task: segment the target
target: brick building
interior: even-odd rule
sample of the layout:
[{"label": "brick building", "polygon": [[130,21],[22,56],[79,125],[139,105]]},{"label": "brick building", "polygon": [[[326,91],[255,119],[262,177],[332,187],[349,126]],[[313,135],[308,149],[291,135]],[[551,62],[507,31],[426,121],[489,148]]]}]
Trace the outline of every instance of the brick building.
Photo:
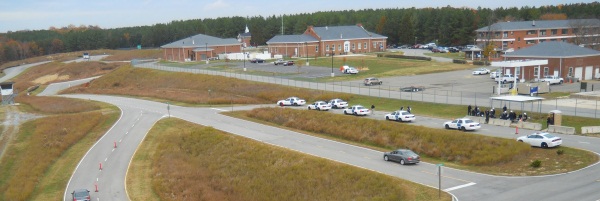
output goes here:
[{"label": "brick building", "polygon": [[496,23],[476,30],[477,35],[476,42],[477,46],[482,47],[489,42],[494,43],[498,54],[491,57],[498,58],[504,53],[517,50],[545,42],[557,41],[571,43],[597,49],[600,42],[600,19],[575,19],[573,20],[557,20],[535,21],[503,22]]},{"label": "brick building", "polygon": [[514,67],[514,69],[505,69],[504,72],[514,74],[522,80],[534,80],[541,77],[551,75],[558,76],[563,78],[572,77],[582,80],[600,79],[600,51],[588,48],[581,47],[570,43],[551,41],[553,42],[545,42],[526,48],[512,52],[507,53],[503,56],[507,61],[526,60],[548,60],[547,65],[531,66]]},{"label": "brick building", "polygon": [[199,34],[161,46],[163,53],[163,60],[183,62],[186,61],[196,61],[205,60],[209,58],[217,57],[218,54],[237,52],[241,52],[243,45],[234,38],[223,39],[211,36]]},{"label": "brick building", "polygon": [[349,26],[317,27],[309,26],[303,34],[299,35],[278,35],[267,41],[268,51],[273,55],[283,55],[289,57],[310,57],[346,54],[373,52],[378,52],[385,51],[387,37],[366,30],[359,24],[355,26]]},{"label": "brick building", "polygon": [[247,25],[246,25],[244,33],[239,33],[237,37],[238,41],[239,42],[244,46],[242,47],[247,47],[252,46],[251,41],[251,34]]}]

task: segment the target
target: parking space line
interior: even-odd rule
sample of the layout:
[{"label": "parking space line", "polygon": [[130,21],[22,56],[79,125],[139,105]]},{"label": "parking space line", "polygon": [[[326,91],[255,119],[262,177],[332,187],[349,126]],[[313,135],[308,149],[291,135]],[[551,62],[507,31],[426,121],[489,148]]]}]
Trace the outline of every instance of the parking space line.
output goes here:
[{"label": "parking space line", "polygon": [[477,184],[473,182],[472,182],[470,183],[469,183],[453,187],[445,189],[443,190],[447,192],[450,191],[455,190],[466,187],[471,186]]}]

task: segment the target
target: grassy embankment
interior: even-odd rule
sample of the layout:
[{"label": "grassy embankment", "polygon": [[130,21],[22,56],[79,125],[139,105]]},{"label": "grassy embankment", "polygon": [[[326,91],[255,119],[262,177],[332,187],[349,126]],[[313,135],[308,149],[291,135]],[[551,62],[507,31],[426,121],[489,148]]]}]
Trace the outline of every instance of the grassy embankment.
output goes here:
[{"label": "grassy embankment", "polygon": [[74,100],[62,98],[20,96],[16,101],[22,104],[18,108],[24,111],[42,113],[47,116],[23,123],[16,137],[9,145],[4,156],[0,161],[0,191],[2,195],[1,200],[60,200],[67,182],[76,165],[86,151],[112,124],[119,117],[118,109],[105,105],[100,105],[80,100]]},{"label": "grassy embankment", "polygon": [[210,128],[175,119],[167,119],[159,122],[150,132],[137,152],[129,172],[127,181],[128,191],[133,200],[307,200],[451,200],[450,195],[444,193],[439,199],[437,190],[400,179],[378,173],[272,146]]},{"label": "grassy embankment", "polygon": [[[498,138],[472,134],[451,130],[438,129],[384,121],[314,111],[274,108],[259,108],[251,111],[233,113],[235,116],[296,130],[300,130],[309,134],[343,141],[380,150],[387,151],[401,147],[410,148],[425,157],[425,161],[436,163],[442,162],[451,167],[498,175],[542,175],[562,173],[583,168],[598,161],[598,155],[585,151],[564,147],[552,149],[545,149],[533,148],[528,145],[517,142],[513,139]],[[529,166],[533,160],[542,160],[542,168],[534,168]],[[560,149],[564,150],[564,154],[559,155],[555,152]]]}]

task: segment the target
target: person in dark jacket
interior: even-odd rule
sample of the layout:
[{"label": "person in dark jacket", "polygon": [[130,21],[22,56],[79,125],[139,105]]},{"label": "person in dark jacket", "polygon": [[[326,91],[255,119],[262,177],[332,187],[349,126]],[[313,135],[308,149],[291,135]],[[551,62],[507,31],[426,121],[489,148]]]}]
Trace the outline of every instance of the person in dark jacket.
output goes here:
[{"label": "person in dark jacket", "polygon": [[504,105],[503,110],[505,113],[507,110],[507,109],[506,105]]},{"label": "person in dark jacket", "polygon": [[468,109],[467,115],[471,115],[472,109],[471,104],[470,106],[469,104]]}]

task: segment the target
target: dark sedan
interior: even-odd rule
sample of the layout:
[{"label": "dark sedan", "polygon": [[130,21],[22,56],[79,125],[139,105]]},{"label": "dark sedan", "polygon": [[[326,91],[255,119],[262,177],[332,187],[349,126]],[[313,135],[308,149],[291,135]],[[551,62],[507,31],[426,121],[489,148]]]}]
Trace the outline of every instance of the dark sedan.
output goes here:
[{"label": "dark sedan", "polygon": [[420,162],[420,156],[413,152],[413,151],[406,149],[400,149],[393,151],[384,153],[384,160],[387,161],[396,161],[400,163],[401,165],[412,164],[416,164]]},{"label": "dark sedan", "polygon": [[252,63],[265,63],[265,60],[264,59],[260,59],[256,58],[249,61]]}]

